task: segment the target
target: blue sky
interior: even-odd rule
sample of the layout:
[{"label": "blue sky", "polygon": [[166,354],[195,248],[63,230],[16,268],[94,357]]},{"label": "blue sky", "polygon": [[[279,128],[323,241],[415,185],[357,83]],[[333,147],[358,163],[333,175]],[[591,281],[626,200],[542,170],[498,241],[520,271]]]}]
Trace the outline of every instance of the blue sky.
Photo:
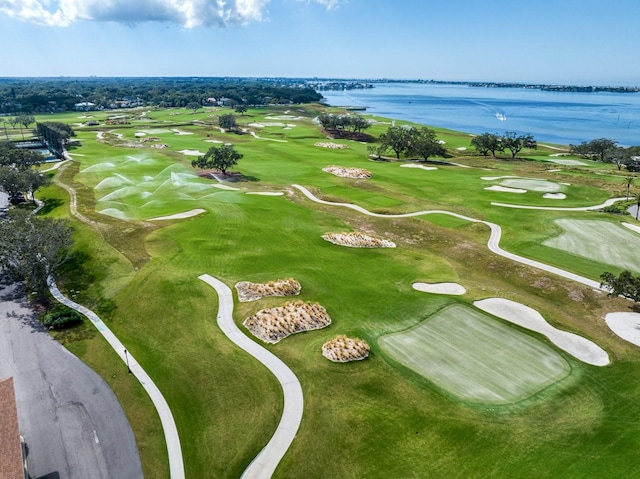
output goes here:
[{"label": "blue sky", "polygon": [[534,1],[506,0],[201,0],[0,0],[1,76],[243,76],[426,79],[617,85],[640,85],[640,3],[636,0],[538,0]]}]

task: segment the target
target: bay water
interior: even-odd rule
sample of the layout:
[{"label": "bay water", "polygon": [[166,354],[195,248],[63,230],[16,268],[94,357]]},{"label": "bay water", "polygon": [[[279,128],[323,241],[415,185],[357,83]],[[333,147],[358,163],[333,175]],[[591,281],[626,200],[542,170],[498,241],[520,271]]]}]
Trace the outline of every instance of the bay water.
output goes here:
[{"label": "bay water", "polygon": [[640,93],[543,91],[531,88],[511,88],[475,87],[459,84],[392,83],[374,83],[374,88],[339,91],[321,91],[326,103],[333,106],[366,107],[366,113],[398,120],[405,120],[429,126],[440,127],[476,134],[487,132],[502,134],[506,131],[514,131],[520,134],[531,134],[536,141],[565,145],[576,144],[598,138],[610,138],[625,146],[640,145]]}]

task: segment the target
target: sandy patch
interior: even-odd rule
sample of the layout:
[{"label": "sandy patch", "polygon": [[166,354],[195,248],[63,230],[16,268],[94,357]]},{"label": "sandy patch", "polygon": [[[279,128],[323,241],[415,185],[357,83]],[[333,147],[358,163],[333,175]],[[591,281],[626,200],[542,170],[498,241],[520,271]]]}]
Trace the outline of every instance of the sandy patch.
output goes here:
[{"label": "sandy patch", "polygon": [[188,156],[202,156],[206,154],[197,150],[190,150],[184,149],[186,150],[181,150],[178,152]]},{"label": "sandy patch", "polygon": [[465,151],[468,149],[465,147],[457,147],[456,150],[461,151]]},{"label": "sandy patch", "polygon": [[347,167],[333,166],[327,166],[321,170],[330,173],[340,177],[362,179],[367,179],[372,177],[372,173],[370,171],[360,168]]},{"label": "sandy patch", "polygon": [[172,132],[177,135],[191,135],[194,133],[190,132],[186,132],[178,129],[171,129]]},{"label": "sandy patch", "polygon": [[629,342],[637,346],[640,346],[640,313],[619,312],[605,314],[605,321],[608,327],[618,336],[624,340]]},{"label": "sandy patch", "polygon": [[322,355],[326,358],[334,362],[344,362],[357,361],[365,359],[369,356],[370,348],[366,341],[356,338],[349,338],[343,335],[339,335],[322,345]]},{"label": "sandy patch", "polygon": [[240,302],[248,302],[257,300],[265,297],[276,296],[287,296],[298,295],[301,290],[301,286],[296,280],[289,278],[289,279],[270,281],[268,283],[238,282],[235,286],[238,296]]},{"label": "sandy patch", "polygon": [[285,121],[298,120],[305,118],[301,116],[287,115],[276,115],[274,116],[266,116],[265,119],[268,120],[281,120]]},{"label": "sandy patch", "polygon": [[566,198],[566,195],[563,193],[545,193],[544,195],[543,193],[543,198],[550,199],[559,199],[561,200]]},{"label": "sandy patch", "polygon": [[305,303],[301,301],[287,302],[283,306],[260,310],[254,315],[245,319],[243,325],[256,337],[267,343],[276,343],[290,335],[300,332],[324,328],[331,324],[331,320],[325,308],[319,304]]},{"label": "sandy patch", "polygon": [[422,165],[412,164],[402,164],[401,167],[408,168],[416,168],[425,170],[429,171],[439,169],[436,167],[431,167]]},{"label": "sandy patch", "polygon": [[456,295],[462,295],[466,293],[466,289],[462,286],[460,284],[448,282],[442,283],[429,283],[417,282],[412,284],[413,289],[423,292],[435,294]]},{"label": "sandy patch", "polygon": [[482,180],[489,181],[494,181],[503,179],[516,178],[522,178],[518,176],[495,176],[493,177],[481,177]]},{"label": "sandy patch", "polygon": [[556,172],[563,171],[562,169],[548,169],[547,172]]},{"label": "sandy patch", "polygon": [[210,140],[204,140],[204,142],[220,144],[223,144],[224,142],[220,140],[212,140],[208,139]]},{"label": "sandy patch", "polygon": [[576,334],[558,329],[548,323],[544,317],[535,310],[525,305],[510,300],[499,298],[491,298],[474,302],[474,306],[486,312],[527,329],[544,335],[559,348],[585,363],[597,366],[604,366],[610,363],[608,354],[596,344],[589,340]]},{"label": "sandy patch", "polygon": [[396,244],[391,241],[358,232],[352,232],[350,233],[327,233],[322,236],[323,239],[334,244],[342,246],[358,248],[395,248]]},{"label": "sandy patch", "polygon": [[549,159],[548,161],[553,163],[570,166],[585,166],[589,164],[579,160],[569,159]]},{"label": "sandy patch", "polygon": [[246,192],[246,194],[251,195],[274,196],[282,196],[285,194],[282,192]]},{"label": "sandy patch", "polygon": [[315,142],[314,146],[332,149],[347,149],[348,147],[347,145],[334,143],[332,142]]},{"label": "sandy patch", "polygon": [[212,186],[219,189],[231,191],[239,191],[239,188],[237,188],[222,184],[214,184],[210,186]]},{"label": "sandy patch", "polygon": [[203,213],[207,210],[199,208],[184,212],[178,213],[173,215],[150,218],[149,221],[155,221],[168,220],[181,219],[193,217]]},{"label": "sandy patch", "polygon": [[640,233],[640,226],[624,222],[620,223],[625,227],[629,229],[638,233]]},{"label": "sandy patch", "polygon": [[527,193],[527,189],[519,189],[501,186],[497,185],[495,185],[488,187],[484,188],[484,190],[493,191],[504,192],[513,193],[517,193],[521,194],[523,193]]}]

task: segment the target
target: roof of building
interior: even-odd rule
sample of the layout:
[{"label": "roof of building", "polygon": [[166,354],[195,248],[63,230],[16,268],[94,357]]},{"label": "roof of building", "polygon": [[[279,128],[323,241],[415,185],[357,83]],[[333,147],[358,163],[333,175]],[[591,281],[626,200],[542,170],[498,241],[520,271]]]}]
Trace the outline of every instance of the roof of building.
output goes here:
[{"label": "roof of building", "polygon": [[10,378],[0,379],[0,452],[0,478],[5,479],[24,479],[24,470],[21,440],[19,430],[13,378],[9,377]]}]

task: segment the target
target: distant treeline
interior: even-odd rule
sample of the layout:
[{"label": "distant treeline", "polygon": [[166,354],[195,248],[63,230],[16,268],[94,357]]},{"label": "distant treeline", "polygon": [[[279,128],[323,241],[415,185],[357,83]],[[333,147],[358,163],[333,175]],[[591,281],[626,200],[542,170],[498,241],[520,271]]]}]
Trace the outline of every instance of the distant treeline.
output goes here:
[{"label": "distant treeline", "polygon": [[202,78],[92,78],[0,78],[0,113],[7,114],[68,111],[76,109],[76,103],[92,103],[92,108],[101,109],[113,108],[118,105],[140,105],[166,107],[184,107],[192,103],[210,104],[209,99],[227,99],[230,103],[249,105],[280,104],[317,102],[323,97],[302,80],[282,79],[203,78]]}]

